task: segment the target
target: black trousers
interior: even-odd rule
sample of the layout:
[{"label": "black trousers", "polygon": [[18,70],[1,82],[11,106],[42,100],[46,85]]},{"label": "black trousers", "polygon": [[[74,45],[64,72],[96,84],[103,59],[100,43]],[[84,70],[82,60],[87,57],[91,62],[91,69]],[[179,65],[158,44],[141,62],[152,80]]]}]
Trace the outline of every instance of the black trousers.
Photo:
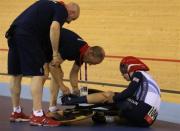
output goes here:
[{"label": "black trousers", "polygon": [[119,101],[121,102],[116,103],[116,105],[119,111],[119,116],[127,119],[129,124],[131,125],[138,126],[147,127],[153,124],[156,119],[156,118],[158,114],[155,108],[147,104],[142,101],[137,101],[133,99],[132,99],[129,98],[124,101]]}]

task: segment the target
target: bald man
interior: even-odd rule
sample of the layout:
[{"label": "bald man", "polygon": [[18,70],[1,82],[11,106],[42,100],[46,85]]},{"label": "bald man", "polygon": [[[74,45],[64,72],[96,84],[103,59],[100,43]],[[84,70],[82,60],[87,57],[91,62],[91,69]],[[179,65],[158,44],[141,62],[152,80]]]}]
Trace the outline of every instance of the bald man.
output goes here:
[{"label": "bald man", "polygon": [[[55,126],[59,126],[61,123],[55,121],[49,118],[47,118],[43,112],[41,100],[42,98],[42,93],[44,81],[44,65],[46,64],[45,49],[47,42],[43,42],[46,37],[46,41],[50,41],[50,45],[52,48],[52,52],[53,56],[51,61],[52,65],[59,65],[62,60],[61,54],[60,56],[58,49],[59,45],[59,40],[61,39],[61,35],[60,31],[62,27],[65,22],[69,23],[74,20],[75,20],[79,17],[80,11],[78,4],[71,2],[67,4],[63,3],[64,2],[49,0],[45,1],[39,0],[41,1],[37,1],[29,7],[14,20],[6,34],[6,38],[8,39],[9,52],[8,53],[8,74],[11,75],[10,85],[12,100],[13,107],[13,111],[10,117],[10,121],[14,122],[19,121],[30,121],[30,125]],[[32,78],[31,86],[31,90],[33,101],[33,110],[32,115],[30,118],[23,113],[20,104],[21,81],[22,76],[31,76]]]}]

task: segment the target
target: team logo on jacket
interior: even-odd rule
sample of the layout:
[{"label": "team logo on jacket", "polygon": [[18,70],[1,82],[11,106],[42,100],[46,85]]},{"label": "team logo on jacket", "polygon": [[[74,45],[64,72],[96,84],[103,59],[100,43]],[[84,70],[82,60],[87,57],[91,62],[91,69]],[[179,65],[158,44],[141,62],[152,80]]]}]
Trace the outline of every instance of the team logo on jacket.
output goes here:
[{"label": "team logo on jacket", "polygon": [[78,41],[80,41],[84,42],[84,40],[80,38],[77,38]]},{"label": "team logo on jacket", "polygon": [[138,83],[139,82],[139,78],[135,77],[134,76],[133,81],[134,81]]}]

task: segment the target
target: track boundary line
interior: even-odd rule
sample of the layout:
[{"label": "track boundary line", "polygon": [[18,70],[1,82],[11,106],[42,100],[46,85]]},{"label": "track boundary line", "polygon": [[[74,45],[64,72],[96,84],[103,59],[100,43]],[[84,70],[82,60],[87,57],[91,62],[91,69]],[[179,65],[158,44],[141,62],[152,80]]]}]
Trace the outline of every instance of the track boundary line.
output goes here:
[{"label": "track boundary line", "polygon": [[[82,80],[77,82],[82,83],[84,83],[96,85],[107,86],[112,87],[116,87],[125,88],[128,86],[126,85],[118,84],[108,83],[102,82],[88,81],[84,81]],[[180,94],[180,91],[173,90],[161,89],[160,88],[161,92],[166,93],[176,94]],[[7,76],[9,75],[6,73],[0,73],[0,75]],[[63,81],[69,82],[69,79],[63,79]],[[51,78],[48,78],[49,81]],[[29,77],[25,76],[28,78],[31,78]]]}]

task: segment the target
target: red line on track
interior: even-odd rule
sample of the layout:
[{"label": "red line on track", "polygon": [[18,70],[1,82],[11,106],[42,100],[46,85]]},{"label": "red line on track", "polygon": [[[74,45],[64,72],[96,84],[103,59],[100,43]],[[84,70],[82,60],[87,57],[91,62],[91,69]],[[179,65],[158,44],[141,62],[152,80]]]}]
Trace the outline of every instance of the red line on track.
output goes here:
[{"label": "red line on track", "polygon": [[[139,59],[152,61],[156,61],[169,62],[175,62],[180,63],[180,60],[176,59],[169,59],[155,58],[148,58],[142,57],[138,57]],[[113,56],[107,55],[106,57],[108,58],[121,59],[125,56]]]},{"label": "red line on track", "polygon": [[[152,61],[156,61],[169,62],[173,62],[180,63],[180,60],[176,59],[170,59],[156,58],[148,58],[142,57],[138,57],[139,59]],[[121,59],[125,56],[118,56],[106,55],[106,58],[119,59]],[[0,49],[0,51],[8,51],[8,49]]]},{"label": "red line on track", "polygon": [[0,51],[8,51],[8,49],[0,49]]}]

